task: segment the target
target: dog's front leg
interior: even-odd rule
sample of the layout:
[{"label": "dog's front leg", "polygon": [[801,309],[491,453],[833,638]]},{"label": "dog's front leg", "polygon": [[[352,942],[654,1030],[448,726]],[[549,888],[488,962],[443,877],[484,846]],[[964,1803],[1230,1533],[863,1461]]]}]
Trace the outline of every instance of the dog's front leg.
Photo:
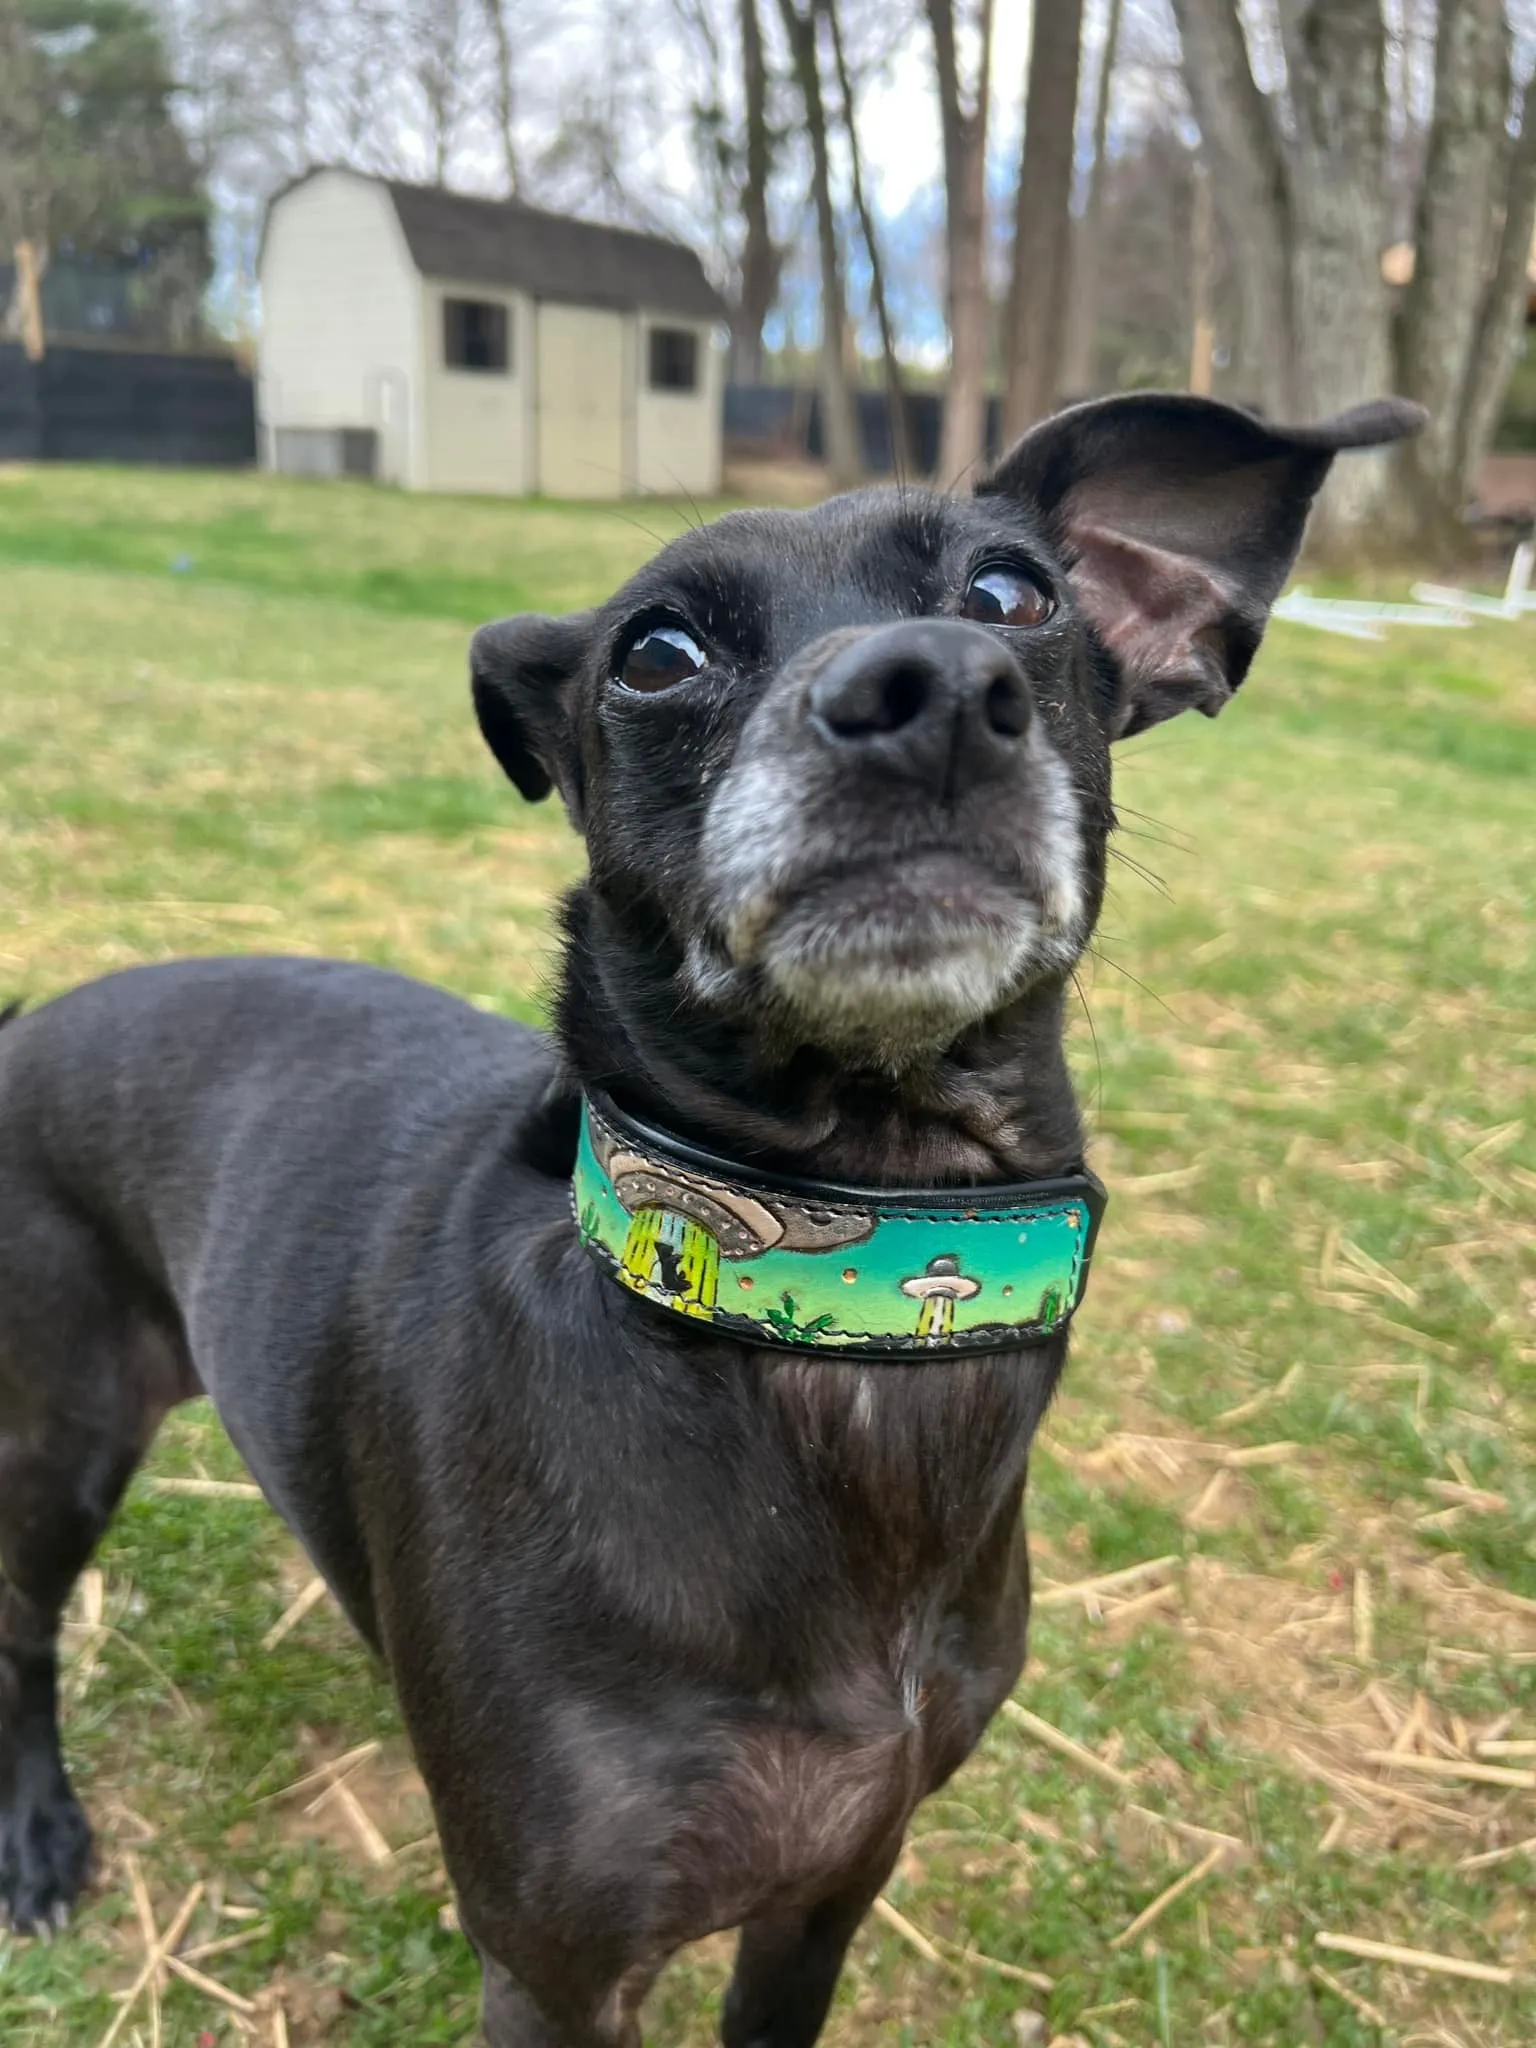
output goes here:
[{"label": "dog's front leg", "polygon": [[811,2048],[821,2033],[850,1942],[893,1868],[900,1846],[900,1837],[850,1885],[807,1911],[765,1916],[745,1924],[722,2016],[723,2048]]},{"label": "dog's front leg", "polygon": [[637,2011],[657,1972],[644,1966],[626,1972],[587,2019],[555,2019],[506,1968],[482,1952],[482,2026],[486,2048],[642,2048]]},{"label": "dog's front leg", "polygon": [[482,2026],[487,2048],[569,2048],[569,2035],[544,2014],[535,2000],[515,1982],[508,1970],[482,1953]]}]

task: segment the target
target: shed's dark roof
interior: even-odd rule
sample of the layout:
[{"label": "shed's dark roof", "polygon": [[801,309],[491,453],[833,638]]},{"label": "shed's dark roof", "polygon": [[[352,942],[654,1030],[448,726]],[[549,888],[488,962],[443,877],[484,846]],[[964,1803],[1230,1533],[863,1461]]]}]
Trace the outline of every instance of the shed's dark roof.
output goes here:
[{"label": "shed's dark roof", "polygon": [[694,250],[662,237],[597,224],[547,212],[513,201],[497,201],[391,181],[386,183],[415,265],[425,276],[522,290],[540,298],[621,308],[644,308],[702,320],[725,320],[728,310],[704,274]]}]

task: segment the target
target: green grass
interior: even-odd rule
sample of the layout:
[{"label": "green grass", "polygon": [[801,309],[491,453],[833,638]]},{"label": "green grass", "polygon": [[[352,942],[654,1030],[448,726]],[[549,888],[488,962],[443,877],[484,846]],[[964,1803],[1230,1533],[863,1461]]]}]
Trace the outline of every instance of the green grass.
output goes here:
[{"label": "green grass", "polygon": [[[1375,2043],[1377,2027],[1311,1973],[1319,1964],[1389,2020],[1389,2038],[1516,2046],[1536,2038],[1536,1857],[1459,1870],[1468,1854],[1536,1835],[1536,1794],[1383,1771],[1366,1759],[1422,1694],[1428,1746],[1536,1734],[1536,1485],[1532,1482],[1536,1007],[1530,941],[1536,623],[1357,644],[1278,629],[1229,715],[1159,729],[1122,757],[1123,852],[1162,880],[1120,867],[1072,1046],[1112,1204],[1068,1384],[1035,1462],[1029,1508],[1039,1574],[1057,1582],[1175,1556],[1168,1605],[1042,1606],[1020,1700],[1133,1776],[1134,1795],[1068,1764],[1007,1718],[918,1823],[890,1899],[925,1936],[1054,1980],[1048,1993],[976,1960],[939,1968],[880,1920],[860,1934],[828,2035],[835,2048],[1003,2048],[1022,2010],[1089,2044]],[[0,992],[36,996],[129,961],[243,948],[340,953],[409,969],[517,1016],[539,1015],[551,896],[579,867],[579,849],[550,807],[526,808],[504,787],[474,733],[464,681],[465,624],[518,606],[571,607],[601,597],[652,548],[626,511],[434,501],[250,477],[0,471]],[[259,1501],[158,1492],[165,1477],[241,1478],[238,1460],[204,1408],[174,1418],[100,1556],[105,1628],[71,1627],[67,1740],[105,1851],[104,1878],[66,1941],[0,1945],[0,2039],[33,2048],[95,2048],[141,1956],[127,1861],[137,1856],[162,1926],[195,1878],[209,1885],[189,1940],[256,1932],[204,1966],[242,1997],[281,1996],[294,2044],[468,2041],[476,1991],[387,1691],[332,1612],[317,1608],[271,1653],[259,1644],[305,1578],[294,1548]],[[667,2048],[703,2048],[729,1957],[720,1941],[678,1961],[652,1998],[648,2037]],[[267,1795],[372,1738],[383,1745],[354,1785],[401,1857],[372,1869],[342,1814]],[[1509,1988],[1399,1971],[1317,1947],[1323,1930],[1399,1941],[1513,1969]],[[1111,1941],[1202,1850],[1135,1807],[1236,1836],[1245,1853],[1122,1947]],[[235,2039],[233,2015],[180,1981],[163,2001],[168,2045]],[[662,536],[685,515],[654,504],[635,515]]]},{"label": "green grass", "polygon": [[385,615],[473,623],[525,609],[566,610],[603,598],[653,551],[701,515],[700,508],[650,500],[609,506],[439,498],[427,501],[363,486],[314,484],[241,472],[184,472],[166,489],[163,472],[83,468],[11,470],[0,484],[0,564],[117,571],[196,588],[212,583],[285,598],[307,597],[358,605]]}]

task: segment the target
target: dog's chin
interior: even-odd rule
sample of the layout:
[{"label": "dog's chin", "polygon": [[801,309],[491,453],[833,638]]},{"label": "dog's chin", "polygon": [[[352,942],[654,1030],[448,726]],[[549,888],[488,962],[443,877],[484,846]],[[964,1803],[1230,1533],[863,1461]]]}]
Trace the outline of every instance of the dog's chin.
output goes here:
[{"label": "dog's chin", "polygon": [[967,1028],[1000,1009],[1051,964],[1067,964],[1063,939],[1050,933],[1040,907],[1020,890],[957,859],[929,857],[894,869],[830,876],[798,891],[761,933],[754,954],[765,995],[793,1020],[808,1041],[896,1067],[946,1045]]}]

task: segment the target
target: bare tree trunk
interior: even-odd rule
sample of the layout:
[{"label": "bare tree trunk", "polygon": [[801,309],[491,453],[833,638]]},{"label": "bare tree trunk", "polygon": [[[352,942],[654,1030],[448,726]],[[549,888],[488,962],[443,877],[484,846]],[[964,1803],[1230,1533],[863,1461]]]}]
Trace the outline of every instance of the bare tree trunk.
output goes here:
[{"label": "bare tree trunk", "polygon": [[[344,18],[344,29],[328,46],[337,68],[335,98],[341,144],[337,159],[340,163],[372,173],[396,166],[392,138],[385,140],[380,98],[383,77],[390,72],[398,41],[399,23],[384,11],[389,0],[352,0]],[[204,31],[217,45],[218,31],[215,9],[213,18],[205,21]],[[251,88],[259,101],[260,85]]]},{"label": "bare tree trunk", "polygon": [[[1217,175],[1216,194],[1244,289],[1245,329],[1279,336],[1291,372],[1270,379],[1299,417],[1320,417],[1396,385],[1426,406],[1431,419],[1421,439],[1394,454],[1367,454],[1335,469],[1318,501],[1312,538],[1324,550],[1353,552],[1383,542],[1438,553],[1453,531],[1502,402],[1524,307],[1525,271],[1536,214],[1536,85],[1527,88],[1519,140],[1509,142],[1510,42],[1502,0],[1440,0],[1435,51],[1435,107],[1417,205],[1414,274],[1396,333],[1379,257],[1389,235],[1387,39],[1381,0],[1280,0],[1289,118],[1283,134],[1249,67],[1239,0],[1175,0],[1190,90]],[[1271,275],[1277,253],[1284,258],[1282,281]]]},{"label": "bare tree trunk", "polygon": [[885,286],[881,244],[864,186],[861,151],[858,140],[854,91],[847,62],[836,0],[818,0],[829,28],[839,85],[843,123],[848,147],[853,197],[870,266],[871,297],[880,332],[889,417],[893,469],[899,480],[908,477],[913,469],[905,392]]},{"label": "bare tree trunk", "polygon": [[1463,497],[1470,497],[1475,489],[1477,470],[1488,449],[1507,387],[1518,339],[1525,323],[1528,289],[1528,264],[1536,229],[1536,79],[1533,75],[1524,92],[1519,138],[1508,152],[1502,221],[1493,269],[1484,300],[1462,400],[1460,459]]},{"label": "bare tree trunk", "polygon": [[826,463],[834,488],[845,488],[861,479],[863,468],[855,392],[849,366],[846,304],[831,183],[826,120],[821,85],[816,12],[800,13],[794,0],[779,0],[803,105],[812,153],[812,189],[817,220],[822,304],[821,380]]},{"label": "bare tree trunk", "polygon": [[1096,90],[1092,161],[1088,170],[1084,210],[1073,228],[1067,332],[1063,352],[1061,396],[1085,397],[1097,388],[1098,280],[1106,174],[1107,137],[1112,101],[1114,71],[1125,0],[1111,0]]},{"label": "bare tree trunk", "polygon": [[1024,135],[1018,181],[1012,271],[1004,333],[1007,371],[1004,417],[1006,435],[1011,439],[1054,407],[1061,381],[1069,299],[1072,232],[1070,207],[1083,9],[1082,0],[1057,0],[1033,10]]},{"label": "bare tree trunk", "polygon": [[1398,383],[1403,392],[1425,405],[1431,416],[1423,434],[1398,452],[1401,509],[1412,531],[1429,542],[1448,540],[1465,503],[1464,400],[1478,347],[1490,268],[1489,223],[1498,218],[1501,174],[1506,172],[1505,127],[1510,91],[1510,50],[1502,0],[1462,0],[1440,8],[1436,48],[1434,113],[1416,218],[1414,271],[1402,314]]},{"label": "bare tree trunk", "polygon": [[502,150],[508,195],[518,197],[522,181],[514,121],[515,101],[511,34],[507,17],[511,0],[481,0],[492,43],[495,71],[495,96],[498,132]]},{"label": "bare tree trunk", "polygon": [[279,0],[267,10],[266,23],[283,82],[289,95],[294,143],[294,167],[300,171],[308,169],[314,161],[309,56],[304,47],[299,23],[300,11],[298,0]]},{"label": "bare tree trunk", "polygon": [[[1388,301],[1379,263],[1389,227],[1384,181],[1385,122],[1384,31],[1380,0],[1317,0],[1295,24],[1298,43],[1289,86],[1295,126],[1290,171],[1293,223],[1290,253],[1297,339],[1302,343],[1297,395],[1309,415],[1327,414],[1388,387],[1392,368],[1387,347]],[[1365,462],[1335,465],[1336,474],[1360,477],[1367,467]]]},{"label": "bare tree trunk", "polygon": [[41,362],[46,348],[40,288],[47,261],[40,258],[37,246],[30,238],[23,237],[14,244],[15,291],[21,338],[26,356],[33,362]]},{"label": "bare tree trunk", "polygon": [[1193,167],[1193,200],[1191,214],[1191,300],[1192,324],[1189,390],[1196,395],[1210,396],[1213,384],[1214,353],[1213,290],[1214,250],[1214,211],[1208,166],[1198,160]]},{"label": "bare tree trunk", "polygon": [[410,64],[426,110],[432,162],[431,182],[438,187],[446,186],[448,164],[462,105],[462,81],[459,74],[462,9],[461,0],[421,0],[410,17]]},{"label": "bare tree trunk", "polygon": [[1254,81],[1241,19],[1235,0],[1172,0],[1183,51],[1185,77],[1215,179],[1215,198],[1238,276],[1247,394],[1272,415],[1295,417],[1299,409],[1294,374],[1297,350],[1289,260],[1292,243],[1291,202],[1283,142],[1271,105]]},{"label": "bare tree trunk", "polygon": [[30,360],[41,360],[45,346],[39,287],[48,262],[48,231],[56,195],[53,172],[60,168],[46,144],[45,98],[29,20],[21,11],[0,1],[0,252],[10,247],[14,270],[8,296],[0,299],[0,339],[18,338]]},{"label": "bare tree trunk", "polygon": [[973,91],[967,94],[962,84],[953,0],[925,0],[934,46],[943,138],[946,194],[947,303],[951,356],[939,460],[939,481],[951,488],[979,464],[985,452],[986,388],[989,304],[985,271],[986,239],[985,165],[994,0],[979,0],[980,51]]},{"label": "bare tree trunk", "polygon": [[[1322,417],[1390,388],[1393,372],[1390,307],[1379,259],[1387,237],[1385,31],[1380,0],[1289,0],[1279,9],[1287,67],[1289,132],[1283,134],[1272,103],[1258,88],[1249,57],[1239,0],[1174,0],[1190,90],[1217,182],[1216,195],[1242,285],[1244,340],[1264,342],[1260,391],[1265,408],[1303,418]],[[1379,538],[1387,507],[1389,469],[1386,456],[1374,453],[1335,468],[1317,504],[1312,536],[1324,550],[1353,549]]]},{"label": "bare tree trunk", "polygon": [[766,198],[772,167],[772,144],[768,119],[767,70],[756,0],[738,0],[745,114],[746,172],[742,203],[746,231],[741,264],[740,297],[733,328],[734,372],[744,382],[761,381],[763,356],[762,329],[778,292],[781,257],[770,232]]},{"label": "bare tree trunk", "polygon": [[[1385,173],[1386,122],[1385,33],[1380,0],[1316,0],[1297,20],[1289,89],[1295,127],[1290,154],[1293,229],[1290,248],[1299,411],[1304,419],[1322,418],[1392,388],[1391,308],[1380,262],[1389,227]],[[1324,552],[1352,551],[1379,540],[1389,494],[1390,456],[1383,450],[1335,465],[1317,503],[1312,529],[1314,543]]]}]

